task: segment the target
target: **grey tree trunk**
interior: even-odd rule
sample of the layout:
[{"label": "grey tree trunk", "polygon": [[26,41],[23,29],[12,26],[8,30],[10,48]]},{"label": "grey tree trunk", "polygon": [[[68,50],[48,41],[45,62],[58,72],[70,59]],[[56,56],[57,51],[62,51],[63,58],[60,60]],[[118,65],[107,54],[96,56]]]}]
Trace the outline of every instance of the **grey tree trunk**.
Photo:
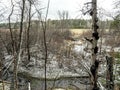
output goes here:
[{"label": "grey tree trunk", "polygon": [[27,46],[26,44],[27,50],[27,56],[28,58],[27,59],[29,63],[30,60],[30,39],[29,41],[30,36],[29,38],[30,34],[31,22],[31,6],[32,4],[30,0],[29,3],[29,13],[28,18],[29,18],[28,22],[27,35]]},{"label": "grey tree trunk", "polygon": [[22,0],[22,4],[21,13],[20,28],[19,39],[18,46],[17,55],[14,56],[17,56],[13,58],[15,58],[14,61],[14,77],[13,75],[14,79],[14,89],[12,90],[18,90],[18,80],[17,82],[18,76],[17,77],[18,71],[18,67],[20,59],[21,61],[22,48],[21,50],[22,46],[23,32],[23,23],[24,17],[25,5],[25,1],[27,0]]},{"label": "grey tree trunk", "polygon": [[113,69],[113,57],[107,57],[109,56],[106,57],[107,63],[107,70],[106,83],[107,90],[114,90],[114,82]]}]

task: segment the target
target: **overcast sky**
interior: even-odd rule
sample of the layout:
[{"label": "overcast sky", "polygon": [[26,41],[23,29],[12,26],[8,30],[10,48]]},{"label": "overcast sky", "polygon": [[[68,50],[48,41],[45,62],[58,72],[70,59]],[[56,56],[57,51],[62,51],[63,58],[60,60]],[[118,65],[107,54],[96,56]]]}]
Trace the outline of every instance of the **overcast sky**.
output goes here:
[{"label": "overcast sky", "polygon": [[[71,18],[77,18],[75,17],[79,16],[80,12],[78,11],[83,7],[84,3],[89,2],[91,2],[91,0],[52,0],[50,1],[49,16],[51,18],[58,18],[57,12],[58,10],[62,11],[63,10],[67,10],[68,11]],[[107,11],[109,12],[109,11],[113,10],[114,6],[113,4],[115,0],[98,0],[98,6],[99,8],[103,8]],[[45,4],[47,0],[42,0],[45,2],[42,4]]]},{"label": "overcast sky", "polygon": [[[58,19],[57,11],[60,10],[61,11],[65,10],[69,12],[70,19],[71,18],[76,18],[78,15],[79,17],[78,18],[80,18],[81,15],[80,15],[80,11],[84,4],[84,3],[89,2],[91,2],[91,0],[50,0],[50,4],[48,18],[57,19]],[[104,8],[106,11],[110,12],[108,11],[113,11],[114,5],[113,5],[115,0],[98,0],[98,7],[100,8]],[[41,1],[41,5],[44,7],[48,6],[47,5],[47,1],[49,0],[39,0]],[[7,7],[9,3],[7,3],[11,1],[9,0],[1,0],[0,3],[1,1],[4,2],[4,3]],[[86,15],[85,17],[87,17]]]}]

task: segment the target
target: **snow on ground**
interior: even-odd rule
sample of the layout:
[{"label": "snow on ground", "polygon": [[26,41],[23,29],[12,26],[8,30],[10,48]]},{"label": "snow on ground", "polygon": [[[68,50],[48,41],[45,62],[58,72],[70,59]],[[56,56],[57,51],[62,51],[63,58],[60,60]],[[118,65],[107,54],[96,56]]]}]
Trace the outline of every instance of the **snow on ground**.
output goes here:
[{"label": "snow on ground", "polygon": [[75,45],[74,47],[74,51],[77,53],[84,53],[84,50],[85,46],[79,45]]},{"label": "snow on ground", "polygon": [[[84,67],[79,68],[74,66],[77,66],[78,64],[77,60],[73,59],[71,64],[72,64],[74,65],[70,65],[77,71],[76,73],[71,70],[67,70],[71,68],[67,67],[69,66],[63,65],[62,69],[61,67],[60,69],[59,64],[57,59],[55,55],[49,54],[48,59],[49,63],[47,65],[47,77],[50,78],[61,77],[65,76],[63,77],[72,76],[70,77],[77,76],[82,76],[87,75],[86,71],[82,68]],[[33,47],[32,49],[34,50],[32,52],[33,56],[31,58],[32,60],[28,63],[28,67],[27,68],[22,65],[20,65],[19,70],[20,73],[28,73],[30,76],[35,77],[44,78],[45,74],[44,69],[44,62],[43,55],[37,47]],[[91,52],[87,52],[84,50],[87,45],[88,44],[83,43],[79,41],[77,42],[79,43],[75,42],[76,43],[73,49],[73,51],[77,53],[77,55],[81,55],[86,56],[82,58],[84,58],[84,60],[80,59],[82,64],[84,64],[82,65],[89,69],[91,64]],[[102,68],[106,68],[106,67],[105,63],[104,65],[100,65],[99,75],[100,74],[101,74],[105,73],[106,69],[102,69]],[[6,55],[5,58],[5,60],[10,62],[10,61],[13,57],[10,55]],[[102,48],[106,50],[106,51],[110,51],[111,47],[109,46],[103,46]],[[102,60],[106,60],[105,59],[104,57],[99,55],[99,57],[98,58]],[[113,49],[116,51],[120,51],[120,48],[117,47]],[[38,54],[35,56],[34,57],[34,54]],[[22,58],[23,60],[26,58]],[[66,58],[63,59],[67,60]],[[39,51],[39,52],[37,51],[38,49]],[[36,58],[37,55],[38,58]],[[52,56],[52,60],[51,58]],[[20,64],[22,64],[21,62]],[[63,62],[62,64],[64,64]],[[29,66],[30,64],[30,68]],[[77,73],[78,72],[80,73]]]}]

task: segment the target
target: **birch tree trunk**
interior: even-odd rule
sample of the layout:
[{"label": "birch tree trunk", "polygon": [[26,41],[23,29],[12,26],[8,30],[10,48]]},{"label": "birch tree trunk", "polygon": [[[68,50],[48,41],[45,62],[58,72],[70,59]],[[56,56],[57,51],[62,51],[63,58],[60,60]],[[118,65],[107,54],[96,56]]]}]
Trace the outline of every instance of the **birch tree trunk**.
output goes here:
[{"label": "birch tree trunk", "polygon": [[98,19],[97,16],[97,0],[92,0],[92,9],[91,13],[92,17],[92,21],[93,25],[92,26],[93,31],[92,35],[93,39],[92,44],[92,63],[91,70],[90,68],[93,78],[93,85],[92,90],[99,90],[99,88],[97,84],[98,74],[99,61],[97,59],[98,48],[97,43],[99,38],[97,29],[99,28],[97,24]]}]

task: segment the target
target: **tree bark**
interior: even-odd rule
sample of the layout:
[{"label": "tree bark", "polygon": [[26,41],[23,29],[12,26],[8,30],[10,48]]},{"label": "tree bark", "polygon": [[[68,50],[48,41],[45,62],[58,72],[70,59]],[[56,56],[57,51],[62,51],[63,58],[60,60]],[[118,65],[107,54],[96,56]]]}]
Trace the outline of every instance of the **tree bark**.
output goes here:
[{"label": "tree bark", "polygon": [[28,59],[27,57],[28,61],[30,61],[30,43],[28,42],[30,42],[29,38],[30,34],[29,36],[31,24],[31,4],[32,6],[31,1],[29,1],[29,17],[28,15],[29,19],[28,22],[27,35],[27,43],[26,48],[27,46],[27,51]]},{"label": "tree bark", "polygon": [[25,5],[25,1],[27,0],[22,0],[22,6],[21,11],[21,15],[20,28],[19,40],[18,44],[17,53],[14,58],[15,58],[14,63],[14,90],[18,90],[18,82],[17,80],[18,76],[17,78],[18,69],[19,61],[21,60],[22,46],[23,30],[23,23],[24,15]]},{"label": "tree bark", "polygon": [[99,90],[99,88],[97,84],[98,73],[99,61],[97,59],[98,48],[97,43],[99,38],[97,28],[98,30],[97,20],[98,22],[97,13],[97,0],[92,0],[92,8],[91,12],[92,20],[93,25],[92,26],[93,31],[92,35],[93,39],[92,44],[92,63],[91,70],[90,68],[93,78],[93,85],[92,90]]},{"label": "tree bark", "polygon": [[19,53],[20,48],[20,44],[22,40],[22,36],[23,28],[23,21],[24,17],[25,5],[25,1],[27,0],[22,0],[22,6],[21,11],[21,15],[20,28],[19,38],[18,51]]},{"label": "tree bark", "polygon": [[108,57],[106,57],[107,63],[107,70],[106,83],[107,90],[114,90],[114,82],[113,69],[113,58],[111,57],[106,56]]}]

